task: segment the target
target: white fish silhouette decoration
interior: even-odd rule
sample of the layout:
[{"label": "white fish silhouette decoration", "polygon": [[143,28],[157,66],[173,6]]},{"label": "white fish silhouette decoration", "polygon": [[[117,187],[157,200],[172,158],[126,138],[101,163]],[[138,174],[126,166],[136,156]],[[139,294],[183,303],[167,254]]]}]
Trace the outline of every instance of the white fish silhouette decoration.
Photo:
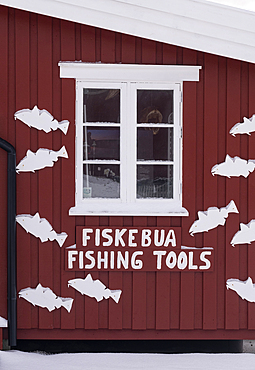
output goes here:
[{"label": "white fish silhouette decoration", "polygon": [[26,231],[30,233],[36,237],[40,238],[41,242],[45,242],[48,240],[52,241],[56,240],[61,248],[65,241],[68,236],[65,232],[60,233],[62,234],[57,234],[53,229],[50,223],[44,218],[40,218],[40,217],[39,213],[37,213],[33,216],[28,214],[20,215],[16,216],[16,220]]},{"label": "white fish silhouette decoration", "polygon": [[234,136],[237,134],[246,134],[250,135],[250,133],[255,131],[255,115],[252,116],[252,117],[248,119],[249,118],[244,117],[242,123],[237,123],[230,129],[229,133]]},{"label": "white fish silhouette decoration", "polygon": [[233,247],[237,244],[249,244],[253,241],[255,241],[255,220],[251,220],[248,224],[240,223],[240,230],[235,234],[230,243]]},{"label": "white fish silhouette decoration", "polygon": [[53,167],[54,163],[58,160],[59,157],[68,158],[68,154],[64,145],[59,151],[55,151],[47,149],[42,148],[38,149],[36,153],[33,152],[29,150],[27,151],[26,155],[20,162],[16,168],[16,173],[23,172],[35,172],[35,170],[39,170],[44,168],[47,167]]},{"label": "white fish silhouette decoration", "polygon": [[212,167],[211,172],[213,176],[215,175],[219,175],[229,177],[227,178],[234,177],[244,176],[246,179],[250,173],[254,171],[255,167],[255,160],[248,160],[248,161],[240,158],[236,156],[232,159],[227,153],[225,160],[225,162],[223,162]]},{"label": "white fish silhouette decoration", "polygon": [[107,288],[106,287],[100,280],[93,280],[91,274],[88,274],[85,279],[77,278],[78,279],[73,279],[68,281],[68,287],[70,286],[78,291],[82,294],[94,298],[99,302],[100,301],[104,299],[102,298],[109,299],[110,296],[117,304],[119,302],[120,296],[122,292],[121,290],[111,290]]},{"label": "white fish silhouette decoration", "polygon": [[210,207],[205,211],[199,211],[198,214],[198,220],[195,221],[191,226],[189,230],[189,232],[193,237],[195,233],[197,233],[207,231],[217,227],[217,226],[222,225],[222,227],[225,223],[229,213],[239,213],[237,208],[233,200],[231,200],[229,204],[225,207],[220,208],[220,209],[216,207]]},{"label": "white fish silhouette decoration", "polygon": [[47,308],[50,312],[56,309],[57,308],[63,307],[70,313],[72,307],[73,299],[74,298],[66,298],[58,297],[50,288],[46,287],[44,287],[39,283],[35,289],[29,287],[24,289],[20,290],[19,294],[19,298],[23,298],[34,305],[34,306],[38,306],[43,308]]},{"label": "white fish silhouette decoration", "polygon": [[8,327],[8,321],[4,318],[0,316],[0,327]]},{"label": "white fish silhouette decoration", "polygon": [[35,128],[39,130],[42,130],[48,133],[52,130],[54,131],[58,129],[59,129],[65,134],[67,133],[69,125],[69,121],[68,120],[64,120],[60,122],[57,121],[48,111],[44,109],[40,110],[36,105],[32,110],[28,109],[23,109],[16,112],[15,113],[13,118],[18,119],[24,123],[31,128],[31,127]]},{"label": "white fish silhouette decoration", "polygon": [[234,291],[243,299],[244,299],[250,302],[255,302],[255,286],[253,283],[251,278],[249,276],[248,279],[246,281],[242,281],[238,279],[228,279],[226,283],[226,288]]}]

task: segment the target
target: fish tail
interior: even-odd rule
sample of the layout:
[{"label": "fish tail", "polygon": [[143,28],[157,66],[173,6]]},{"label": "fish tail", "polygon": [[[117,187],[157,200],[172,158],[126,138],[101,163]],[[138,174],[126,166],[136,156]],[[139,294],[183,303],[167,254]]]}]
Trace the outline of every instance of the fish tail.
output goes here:
[{"label": "fish tail", "polygon": [[62,246],[63,245],[65,241],[68,236],[65,232],[64,232],[60,234],[56,234],[56,237],[55,238],[58,243],[61,248]]},{"label": "fish tail", "polygon": [[121,290],[111,290],[110,296],[117,304],[119,300],[122,292]]},{"label": "fish tail", "polygon": [[71,298],[62,298],[62,307],[63,307],[70,313],[72,307],[73,301],[73,299]]},{"label": "fish tail", "polygon": [[63,121],[59,122],[58,128],[66,135],[66,134],[68,130],[69,125],[69,121],[67,120],[61,120]]},{"label": "fish tail", "polygon": [[66,149],[65,146],[62,146],[62,147],[57,153],[59,157],[61,157],[68,158],[68,154]]}]

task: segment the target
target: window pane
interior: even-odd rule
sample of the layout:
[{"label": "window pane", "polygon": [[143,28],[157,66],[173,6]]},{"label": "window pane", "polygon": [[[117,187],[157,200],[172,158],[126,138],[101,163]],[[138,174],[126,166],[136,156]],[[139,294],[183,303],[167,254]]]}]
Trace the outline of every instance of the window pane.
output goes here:
[{"label": "window pane", "polygon": [[137,160],[166,160],[173,161],[173,128],[146,128],[138,128],[137,133]]},{"label": "window pane", "polygon": [[120,165],[104,164],[83,164],[83,198],[120,198]]},{"label": "window pane", "polygon": [[84,115],[84,122],[103,122],[120,123],[120,89],[83,89],[83,93]]},{"label": "window pane", "polygon": [[137,123],[164,123],[173,124],[173,90],[137,90]]},{"label": "window pane", "polygon": [[173,165],[137,165],[137,198],[173,198]]},{"label": "window pane", "polygon": [[105,128],[98,127],[83,127],[83,160],[103,159],[120,160],[120,128],[104,127]]}]

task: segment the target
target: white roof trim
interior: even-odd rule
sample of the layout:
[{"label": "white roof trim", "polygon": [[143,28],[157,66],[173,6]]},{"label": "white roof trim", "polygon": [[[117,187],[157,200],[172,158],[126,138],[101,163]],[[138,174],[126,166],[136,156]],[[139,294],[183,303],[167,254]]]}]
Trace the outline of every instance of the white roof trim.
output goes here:
[{"label": "white roof trim", "polygon": [[60,70],[60,78],[69,78],[84,79],[87,81],[93,81],[97,80],[104,81],[117,81],[121,82],[125,81],[134,82],[143,82],[148,80],[148,73],[150,76],[150,82],[162,82],[163,81],[167,83],[173,82],[194,81],[199,81],[199,71],[202,67],[201,66],[173,65],[143,65],[121,64],[114,64],[114,68],[111,64],[96,63],[68,62],[59,62]]},{"label": "white roof trim", "polygon": [[119,32],[202,51],[255,63],[255,13],[202,0],[107,0],[12,0],[0,1],[0,4],[37,13]]}]

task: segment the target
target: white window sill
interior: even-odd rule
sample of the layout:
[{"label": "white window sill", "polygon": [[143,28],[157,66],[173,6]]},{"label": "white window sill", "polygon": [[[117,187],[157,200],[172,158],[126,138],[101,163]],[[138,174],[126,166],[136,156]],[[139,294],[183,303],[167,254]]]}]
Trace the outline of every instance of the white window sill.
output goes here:
[{"label": "white window sill", "polygon": [[112,199],[106,200],[87,200],[79,204],[74,207],[70,208],[69,215],[79,216],[90,215],[105,215],[112,216],[116,215],[123,216],[188,216],[189,212],[185,208],[181,206],[179,202],[175,202],[167,200],[138,200],[134,203],[123,203],[118,200]]}]

